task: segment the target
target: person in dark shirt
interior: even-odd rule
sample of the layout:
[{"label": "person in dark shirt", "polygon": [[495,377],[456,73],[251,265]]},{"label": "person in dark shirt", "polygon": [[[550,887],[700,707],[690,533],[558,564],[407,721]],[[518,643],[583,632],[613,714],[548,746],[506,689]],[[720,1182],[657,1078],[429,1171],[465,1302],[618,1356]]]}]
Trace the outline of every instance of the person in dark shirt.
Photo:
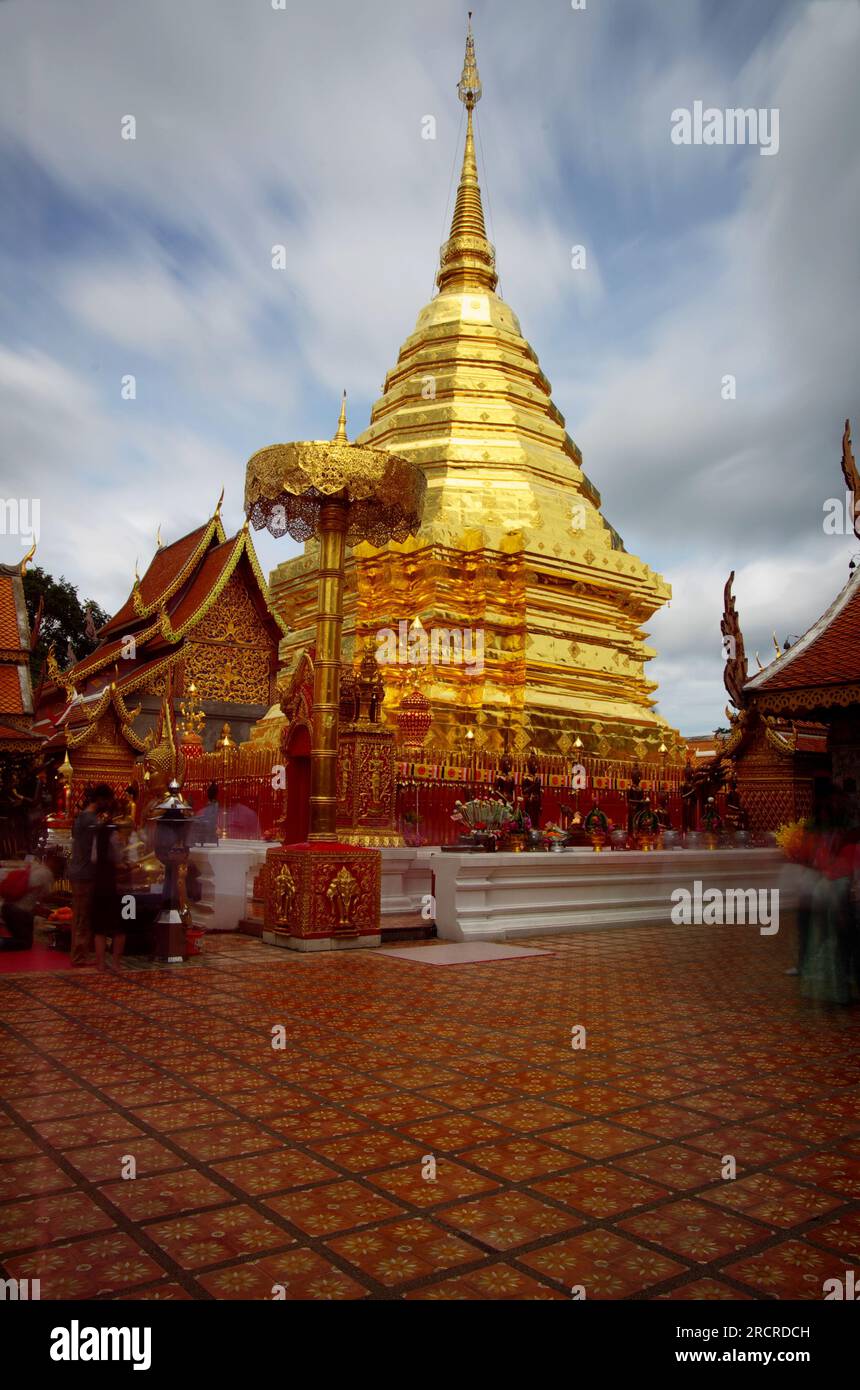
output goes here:
[{"label": "person in dark shirt", "polygon": [[106,816],[96,829],[94,845],[94,873],[91,906],[91,920],[95,943],[96,970],[105,971],[106,937],[112,937],[112,953],[109,964],[114,971],[120,971],[125,944],[125,930],[121,914],[121,901],[118,877],[123,861],[122,850],[116,825]]},{"label": "person in dark shirt", "polygon": [[74,968],[87,966],[92,946],[92,905],[95,864],[94,842],[96,831],[112,803],[112,792],[108,786],[102,784],[85,791],[83,808],[75,818],[72,836],[72,853],[68,873],[72,889],[72,906],[73,910],[71,964]]}]

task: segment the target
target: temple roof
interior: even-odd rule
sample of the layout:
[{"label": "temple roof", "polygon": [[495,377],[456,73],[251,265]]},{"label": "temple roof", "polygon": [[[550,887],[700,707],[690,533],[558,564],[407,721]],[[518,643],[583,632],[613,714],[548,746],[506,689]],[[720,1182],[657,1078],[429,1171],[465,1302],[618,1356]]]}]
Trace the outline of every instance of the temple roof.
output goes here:
[{"label": "temple roof", "polygon": [[0,565],[0,716],[32,716],[33,703],[29,664],[30,656],[30,630],[22,579],[29,557],[17,565]]},{"label": "temple roof", "polygon": [[215,515],[206,523],[169,545],[157,549],[143,577],[136,582],[129,597],[117,612],[99,631],[100,639],[132,630],[166,603],[182,586],[193,572],[215,537],[219,543],[225,541],[225,533],[217,510]]},{"label": "temple roof", "polygon": [[137,743],[131,726],[136,714],[124,703],[170,667],[180,651],[184,639],[210,610],[240,564],[248,564],[250,583],[257,593],[260,616],[270,628],[273,641],[285,630],[283,620],[272,612],[268,603],[268,590],[246,525],[231,539],[226,539],[218,511],[207,523],[171,544],[158,549],[142,579],[136,579],[131,594],[115,616],[100,629],[97,649],[62,672],[53,665],[54,684],[45,688],[38,712],[51,729],[67,728],[70,745],[82,740],[109,706],[113,705],[129,742]]},{"label": "temple roof", "polygon": [[856,569],[827,610],[791,648],[746,683],[743,694],[755,697],[757,704],[769,705],[777,702],[785,709],[796,699],[798,707],[812,708],[816,706],[842,705],[860,700],[860,583]]}]

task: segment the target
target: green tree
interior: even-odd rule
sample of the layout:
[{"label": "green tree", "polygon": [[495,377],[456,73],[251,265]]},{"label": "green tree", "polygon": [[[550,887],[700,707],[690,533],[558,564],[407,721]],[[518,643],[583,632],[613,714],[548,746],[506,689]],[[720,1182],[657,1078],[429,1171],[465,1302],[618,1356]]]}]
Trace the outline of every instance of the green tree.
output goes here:
[{"label": "green tree", "polygon": [[[109,620],[109,615],[94,601],[81,602],[76,587],[62,576],[57,580],[37,566],[27,570],[23,581],[28,616],[32,630],[42,601],[42,616],[37,643],[31,658],[32,687],[37,688],[51,644],[55,646],[57,661],[61,668],[68,664],[68,653],[70,645],[78,660],[95,649],[96,643],[91,634]],[[90,624],[87,609],[92,620]]]}]

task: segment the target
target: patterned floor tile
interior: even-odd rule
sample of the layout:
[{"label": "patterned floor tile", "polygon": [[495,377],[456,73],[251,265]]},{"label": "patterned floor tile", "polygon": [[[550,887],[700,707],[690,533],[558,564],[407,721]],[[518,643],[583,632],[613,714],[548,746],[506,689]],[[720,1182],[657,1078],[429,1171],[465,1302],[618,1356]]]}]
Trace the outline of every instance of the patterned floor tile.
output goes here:
[{"label": "patterned floor tile", "polygon": [[426,1146],[409,1139],[380,1130],[370,1131],[333,1140],[318,1141],[310,1146],[317,1155],[352,1172],[363,1173],[390,1167],[409,1160],[418,1168],[427,1150]]},{"label": "patterned floor tile", "polygon": [[777,1175],[804,1183],[809,1183],[841,1195],[847,1199],[860,1197],[860,1159],[832,1152],[815,1154],[780,1165],[773,1170]]},{"label": "patterned floor tile", "polygon": [[29,1138],[13,1123],[0,1127],[0,1161],[13,1158],[20,1158],[39,1155],[43,1152],[39,1146]]},{"label": "patterned floor tile", "polygon": [[234,1200],[231,1194],[195,1170],[183,1169],[154,1176],[105,1183],[101,1190],[105,1197],[134,1222],[142,1222],[169,1215],[229,1203]]},{"label": "patterned floor tile", "polygon": [[122,1178],[124,1171],[130,1171],[127,1161],[129,1157],[134,1159],[136,1178],[184,1166],[184,1159],[154,1139],[138,1138],[130,1142],[101,1143],[69,1151],[66,1156],[68,1161],[87,1180],[96,1184]]},{"label": "patterned floor tile", "polygon": [[711,1278],[695,1279],[670,1291],[655,1296],[659,1301],[750,1301],[752,1296],[737,1291],[727,1284]]},{"label": "patterned floor tile", "polygon": [[751,1287],[758,1297],[818,1300],[824,1298],[824,1282],[832,1278],[845,1279],[845,1263],[838,1255],[814,1247],[802,1241],[788,1240],[761,1253],[723,1267],[723,1273]]},{"label": "patterned floor tile", "polygon": [[511,1191],[446,1208],[438,1214],[440,1220],[458,1230],[463,1231],[494,1250],[507,1251],[547,1236],[573,1230],[580,1222],[569,1212],[557,1209],[524,1193]]},{"label": "patterned floor tile", "polygon": [[579,1160],[567,1150],[533,1139],[522,1138],[470,1149],[464,1158],[468,1158],[469,1163],[503,1179],[517,1182],[530,1180],[573,1167]]},{"label": "patterned floor tile", "polygon": [[42,1196],[24,1201],[0,1206],[0,1258],[11,1253],[49,1244],[55,1241],[111,1229],[115,1226],[115,1219],[107,1214],[85,1194],[76,1191],[50,1196]]},{"label": "patterned floor tile", "polygon": [[618,1228],[633,1236],[648,1240],[662,1247],[671,1254],[701,1263],[706,1263],[751,1247],[771,1238],[768,1229],[732,1214],[719,1212],[693,1199],[686,1199],[618,1221]]},{"label": "patterned floor tile", "polygon": [[488,1176],[474,1173],[450,1159],[440,1158],[435,1162],[435,1177],[426,1179],[422,1175],[422,1168],[414,1163],[374,1173],[372,1180],[374,1187],[381,1189],[395,1198],[422,1208],[427,1208],[446,1202],[496,1190],[499,1186],[499,1182]]},{"label": "patterned floor tile", "polygon": [[368,1230],[330,1239],[327,1244],[358,1270],[381,1284],[392,1287],[410,1283],[439,1271],[470,1263],[481,1257],[481,1252],[471,1245],[425,1219],[416,1217],[374,1227]]},{"label": "patterned floor tile", "polygon": [[795,1140],[783,1135],[765,1133],[748,1126],[726,1126],[704,1132],[686,1139],[686,1144],[695,1149],[720,1157],[730,1155],[734,1157],[739,1171],[744,1168],[759,1166],[781,1159],[807,1146],[803,1139]]},{"label": "patterned floor tile", "polygon": [[638,1293],[684,1272],[687,1267],[609,1231],[595,1230],[571,1237],[521,1257],[521,1262],[565,1286],[569,1291],[578,1287],[584,1290],[586,1299],[618,1299]]},{"label": "patterned floor tile", "polygon": [[568,1149],[574,1154],[592,1158],[607,1158],[652,1146],[657,1143],[656,1138],[603,1121],[581,1121],[575,1124],[547,1132],[544,1136],[554,1144]]},{"label": "patterned floor tile", "polygon": [[213,1164],[213,1170],[250,1195],[268,1195],[289,1189],[332,1179],[336,1171],[330,1166],[295,1149],[283,1149],[275,1152]]},{"label": "patterned floor tile", "polygon": [[[42,1298],[251,1298],[324,1299],[521,1300],[567,1298],[580,1272],[590,1297],[682,1300],[821,1297],[823,1279],[860,1266],[860,1048],[856,1012],[809,1008],[783,976],[793,943],[779,936],[764,953],[757,937],[641,927],[542,940],[552,953],[504,966],[413,972],[366,953],[325,953],[297,962],[249,938],[206,936],[204,954],[179,972],[140,962],[123,982],[90,973],[4,976],[0,983],[0,1198],[0,1277],[43,1277]],[[589,1028],[585,1052],[569,1047],[575,1020]],[[270,1028],[284,1019],[287,1049],[273,1053]],[[737,1179],[722,1181],[719,1163],[729,1153],[738,1162]],[[129,1156],[138,1164],[135,1179],[123,1178]]]},{"label": "patterned floor tile", "polygon": [[456,1152],[495,1139],[504,1139],[509,1133],[499,1125],[489,1122],[484,1118],[487,1112],[482,1112],[481,1116],[449,1112],[447,1114],[405,1125],[402,1132],[421,1145],[425,1152],[440,1150],[444,1152]]},{"label": "patterned floor tile", "polygon": [[805,1233],[804,1239],[812,1244],[821,1245],[841,1254],[845,1259],[852,1262],[855,1268],[860,1267],[860,1211],[856,1210],[817,1227]]},{"label": "patterned floor tile", "polygon": [[73,1180],[56,1164],[46,1157],[41,1156],[7,1162],[0,1166],[0,1202],[35,1195],[57,1192],[73,1186]]},{"label": "patterned floor tile", "polygon": [[197,1275],[198,1282],[217,1299],[248,1300],[318,1301],[361,1299],[367,1297],[367,1290],[359,1283],[312,1251],[300,1247],[258,1260],[233,1265],[210,1273]]},{"label": "patterned floor tile", "polygon": [[226,1208],[148,1225],[146,1234],[183,1268],[190,1270],[220,1263],[240,1256],[296,1244],[285,1231],[250,1208],[235,1204]]},{"label": "patterned floor tile", "polygon": [[163,1277],[164,1270],[153,1260],[127,1235],[117,1233],[4,1259],[4,1266],[8,1277],[19,1279],[40,1279],[42,1300],[69,1299],[90,1299],[99,1295],[115,1293]]},{"label": "patterned floor tile", "polygon": [[312,1237],[326,1236],[348,1231],[360,1226],[404,1214],[401,1207],[359,1183],[349,1180],[345,1180],[269,1198],[266,1205]]},{"label": "patterned floor tile", "polygon": [[14,1105],[16,1113],[23,1119],[31,1123],[38,1121],[63,1119],[73,1116],[92,1114],[109,1115],[111,1110],[105,1103],[84,1088],[68,1086],[59,1091],[47,1094],[30,1096],[17,1099]]},{"label": "patterned floor tile", "polygon": [[176,1131],[170,1136],[174,1143],[196,1158],[208,1162],[223,1158],[242,1155],[250,1155],[283,1148],[285,1144],[259,1126],[247,1122],[235,1121],[227,1124]]},{"label": "patterned floor tile", "polygon": [[483,1082],[472,1080],[459,1080],[449,1084],[426,1087],[421,1093],[421,1098],[437,1102],[458,1110],[475,1110],[512,1100],[512,1092],[490,1082]]},{"label": "patterned floor tile", "polygon": [[188,1101],[168,1102],[131,1108],[134,1117],[161,1133],[169,1133],[194,1126],[214,1125],[227,1122],[232,1118],[229,1111],[221,1105],[196,1098]]},{"label": "patterned floor tile", "polygon": [[568,1109],[543,1102],[528,1100],[493,1106],[483,1111],[482,1118],[514,1130],[529,1132],[566,1124],[570,1117]]},{"label": "patterned floor tile", "polygon": [[623,1213],[651,1204],[669,1195],[667,1188],[614,1170],[603,1165],[580,1168],[563,1177],[531,1183],[532,1190],[539,1195],[547,1195],[582,1214],[601,1220],[618,1216]]},{"label": "patterned floor tile", "polygon": [[784,1180],[771,1174],[756,1174],[734,1181],[724,1181],[719,1187],[708,1189],[700,1194],[703,1199],[782,1228],[794,1227],[840,1206],[841,1200],[833,1194],[815,1191]]},{"label": "patterned floor tile", "polygon": [[618,1122],[628,1128],[641,1131],[645,1135],[671,1139],[685,1138],[713,1127],[713,1121],[709,1122],[708,1116],[670,1104],[655,1104],[626,1110],[622,1115],[618,1116]]},{"label": "patterned floor tile", "polygon": [[672,1189],[686,1190],[700,1187],[710,1183],[721,1176],[719,1159],[715,1156],[668,1143],[631,1156],[614,1158],[613,1167],[636,1176],[646,1178]]},{"label": "patterned floor tile", "polygon": [[54,1148],[70,1152],[79,1147],[84,1147],[100,1141],[123,1140],[128,1144],[144,1138],[144,1131],[121,1115],[109,1112],[105,1114],[89,1114],[60,1120],[40,1121],[34,1123],[35,1131]]},{"label": "patterned floor tile", "polygon": [[546,1286],[508,1265],[496,1263],[471,1273],[446,1280],[406,1294],[406,1300],[450,1301],[503,1300],[527,1301],[564,1298],[565,1295]]}]

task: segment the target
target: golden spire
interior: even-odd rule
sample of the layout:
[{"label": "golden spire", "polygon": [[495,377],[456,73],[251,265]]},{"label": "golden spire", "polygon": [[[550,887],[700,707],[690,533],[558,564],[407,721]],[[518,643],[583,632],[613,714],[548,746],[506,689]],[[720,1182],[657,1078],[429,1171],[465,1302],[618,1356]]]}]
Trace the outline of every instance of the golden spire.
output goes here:
[{"label": "golden spire", "polygon": [[482,87],[476,61],[470,14],[464,65],[457,92],[467,111],[467,127],[463,163],[449,239],[442,248],[440,269],[436,280],[440,291],[494,290],[497,284],[494,249],[487,239],[479,184],[474,140],[473,111],[482,94]]},{"label": "golden spire", "polygon": [[346,427],[346,408],[347,394],[344,389],[336,433],[332,440],[333,443],[349,443]]},{"label": "golden spire", "polygon": [[36,548],[35,538],[30,549],[21,561],[20,569],[20,573],[22,577],[25,575],[28,565],[32,560],[35,554]]}]

